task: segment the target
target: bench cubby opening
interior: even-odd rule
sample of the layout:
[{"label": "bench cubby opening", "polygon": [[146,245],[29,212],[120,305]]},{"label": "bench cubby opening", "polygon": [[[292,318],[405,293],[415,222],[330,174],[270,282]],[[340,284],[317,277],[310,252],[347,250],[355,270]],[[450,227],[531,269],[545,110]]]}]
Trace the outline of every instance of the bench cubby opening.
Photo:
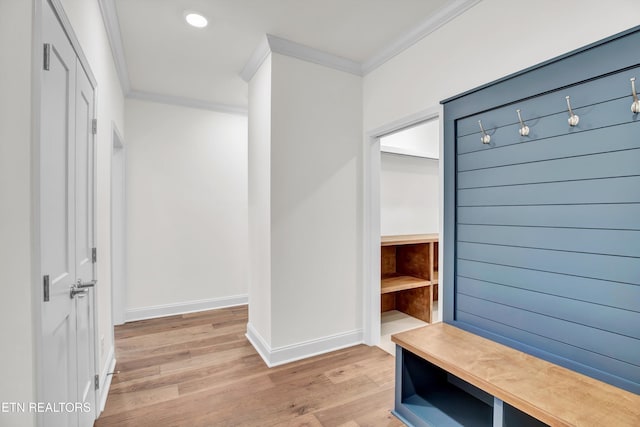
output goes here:
[{"label": "bench cubby opening", "polygon": [[438,426],[448,427],[469,426],[480,427],[493,425],[493,396],[425,360],[405,349],[397,347],[396,361],[401,371],[401,385],[397,393],[395,415],[402,419],[410,425],[419,426]]}]

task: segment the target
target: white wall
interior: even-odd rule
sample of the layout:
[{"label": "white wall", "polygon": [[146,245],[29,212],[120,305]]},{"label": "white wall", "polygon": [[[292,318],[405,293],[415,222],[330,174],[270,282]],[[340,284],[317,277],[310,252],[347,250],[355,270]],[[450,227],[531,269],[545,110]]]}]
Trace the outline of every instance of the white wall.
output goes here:
[{"label": "white wall", "polygon": [[359,183],[362,134],[362,79],[356,76],[279,54],[272,54],[271,176],[272,348],[278,348],[336,335],[361,333],[362,323],[361,254],[361,187]]},{"label": "white wall", "polygon": [[[127,258],[128,278],[126,295],[128,319],[143,314],[166,314],[189,310],[189,304],[202,303],[215,305],[218,300],[241,296],[246,300],[248,259],[247,236],[247,118],[243,116],[129,99],[126,103],[127,185]],[[182,305],[165,313],[149,312],[153,307]]]},{"label": "white wall", "polygon": [[124,101],[107,36],[97,0],[62,0],[62,4],[98,83],[97,92],[97,109],[98,129],[96,151],[97,162],[96,167],[96,243],[98,256],[97,269],[97,294],[98,332],[99,342],[105,342],[98,350],[100,357],[99,373],[103,373],[107,367],[109,352],[114,346],[112,329],[111,308],[111,204],[110,197],[111,173],[112,123],[116,124],[120,130],[124,132]]},{"label": "white wall", "polygon": [[606,2],[599,0],[539,0],[533,3],[509,0],[483,0],[472,8],[364,77],[364,130],[371,130],[434,106],[446,98],[565,53],[637,25],[640,12],[640,3],[636,0],[619,0]]},{"label": "white wall", "polygon": [[[31,80],[32,2],[21,0],[0,0],[0,51],[2,55],[0,70],[0,279],[3,294],[0,300],[0,336],[2,343],[0,354],[0,364],[2,371],[0,386],[0,402],[26,402],[35,401],[34,356],[31,279],[31,166]],[[32,414],[15,414],[0,413],[0,426],[32,426],[35,420]]]},{"label": "white wall", "polygon": [[381,235],[424,234],[439,232],[439,169],[438,160],[393,154],[381,153],[380,183]]},{"label": "white wall", "polygon": [[249,273],[249,321],[251,326],[268,347],[271,343],[271,188],[271,76],[271,55],[269,55],[249,83],[249,123],[248,176],[250,264]]}]

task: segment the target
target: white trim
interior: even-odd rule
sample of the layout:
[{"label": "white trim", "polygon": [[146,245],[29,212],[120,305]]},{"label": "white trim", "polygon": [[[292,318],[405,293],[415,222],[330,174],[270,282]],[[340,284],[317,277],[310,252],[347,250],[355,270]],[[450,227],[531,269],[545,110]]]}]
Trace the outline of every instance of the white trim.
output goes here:
[{"label": "white trim", "polygon": [[362,70],[364,76],[374,70],[389,60],[413,45],[480,2],[482,0],[457,0],[450,2],[433,14],[420,24],[404,34],[380,50],[362,64]]},{"label": "white trim", "polygon": [[422,158],[432,160],[437,160],[440,158],[426,155],[413,149],[409,149],[405,148],[388,146],[381,145],[380,150],[381,152],[390,154]]},{"label": "white trim", "polygon": [[127,94],[127,98],[141,100],[158,103],[182,106],[190,108],[202,109],[229,114],[248,115],[248,109],[244,107],[216,103],[188,98],[141,91],[133,90]]},{"label": "white trim", "polygon": [[240,75],[247,83],[251,80],[259,68],[270,53],[276,53],[295,58],[359,76],[363,76],[361,64],[355,61],[341,57],[273,35],[267,34],[253,53],[241,72]]},{"label": "white trim", "polygon": [[248,111],[247,107],[222,104],[189,98],[135,90],[132,88],[127,66],[116,7],[115,0],[98,0],[99,6],[111,49],[113,60],[119,79],[122,91],[126,98],[137,99],[154,102],[208,110],[225,113],[247,115]]},{"label": "white trim", "polygon": [[122,91],[125,95],[131,91],[131,87],[121,34],[117,12],[115,4],[115,0],[98,0],[98,2],[105,28],[111,49],[114,63],[120,83]]},{"label": "white trim", "polygon": [[[112,326],[123,324],[125,321],[125,311],[126,273],[126,233],[126,152],[124,139],[115,122],[112,121],[111,126],[112,143],[111,148],[110,195],[110,239],[111,261],[110,266],[112,282],[111,300]],[[114,203],[114,176],[115,178],[114,168],[117,164],[116,161],[121,162],[122,172],[121,170],[122,188],[120,189],[123,197],[119,203]],[[121,274],[114,270],[114,259],[116,254],[120,254],[125,261],[120,267],[122,270]],[[116,233],[121,233],[122,247],[117,247],[114,244]],[[122,216],[121,221],[121,227],[116,227],[114,223],[114,217]],[[114,208],[119,208],[122,215],[118,215]],[[121,278],[124,280],[114,280],[114,278]],[[120,156],[117,160],[115,156]]]},{"label": "white trim", "polygon": [[247,325],[247,331],[245,335],[248,340],[261,357],[265,363],[269,367],[273,367],[270,360],[271,349],[269,345],[266,341],[250,322]]},{"label": "white trim", "polygon": [[381,305],[379,288],[380,278],[380,259],[381,253],[380,244],[380,164],[381,160],[379,136],[369,136],[364,137],[363,148],[363,221],[362,226],[363,246],[362,250],[363,256],[363,269],[362,273],[363,281],[363,308],[362,312],[363,318],[364,343],[371,346],[379,344],[381,331],[380,317]]},{"label": "white trim", "polygon": [[[380,145],[379,138],[402,129],[409,127],[421,122],[440,117],[442,113],[442,106],[438,105],[394,121],[370,131],[366,132],[363,144],[363,237],[362,241],[363,265],[363,333],[365,345],[379,345],[380,335],[380,296],[379,292],[380,280]],[[442,292],[439,293],[439,307],[442,307]],[[442,132],[439,137],[442,151]],[[441,290],[442,277],[439,281],[439,291]],[[441,194],[440,209],[442,209],[442,200],[443,194]],[[442,312],[441,308],[438,312],[440,320]],[[441,253],[443,245],[438,245]],[[442,167],[442,155],[439,162]]]},{"label": "white trim", "polygon": [[192,301],[170,304],[160,305],[134,309],[126,310],[125,317],[127,322],[189,313],[242,305],[248,304],[248,294],[194,301]]},{"label": "white trim", "polygon": [[104,410],[113,376],[113,374],[116,364],[116,362],[114,350],[114,346],[112,345],[106,358],[99,380],[99,388],[100,392],[99,401],[99,407],[96,412],[96,420]]},{"label": "white trim", "polygon": [[[444,254],[443,250],[445,245],[444,232],[444,200],[445,196],[444,163],[444,120],[440,120],[439,139],[439,150],[440,154],[439,161],[439,197],[438,201],[439,205],[439,242],[438,249],[439,277],[437,286],[438,294],[438,316],[435,322],[443,322],[444,302],[445,296],[443,290],[443,285],[446,279],[446,276],[442,267],[442,262],[444,258]],[[439,115],[442,119],[444,116],[444,105],[439,105]]]},{"label": "white trim", "polygon": [[[271,52],[282,54],[359,76],[364,76],[475,5],[482,0],[455,0],[430,16],[423,22],[380,50],[362,64],[358,62],[329,53],[269,34],[259,44],[239,74],[244,81],[248,82]],[[131,86],[121,34],[115,0],[97,0],[111,48],[114,63],[124,96],[132,98],[223,112],[247,115],[247,107],[233,106],[194,99],[133,90]],[[83,64],[88,64],[83,54],[82,57]],[[95,78],[90,74],[93,83]],[[61,0],[51,0],[56,3]]]},{"label": "white trim", "polygon": [[363,331],[360,329],[337,334],[293,344],[272,348],[268,344],[256,330],[251,323],[248,323],[246,337],[260,355],[269,368],[285,364],[349,347],[363,343]]},{"label": "white trim", "polygon": [[362,67],[360,63],[310,47],[288,40],[268,34],[267,37],[271,51],[272,52],[300,59],[306,61],[359,76],[362,76]]},{"label": "white trim", "polygon": [[90,81],[91,85],[94,90],[97,86],[97,81],[90,67],[90,64],[84,52],[69,20],[62,5],[61,0],[49,0],[57,16],[61,23],[65,33],[66,33],[81,64]]},{"label": "white trim", "polygon": [[441,106],[437,106],[428,108],[413,114],[393,121],[367,132],[366,135],[372,138],[378,138],[415,125],[419,123],[430,119],[434,119],[439,117],[441,110]]},{"label": "white trim", "polygon": [[[43,60],[42,50],[43,36],[43,10],[46,5],[46,1],[33,1],[33,16],[31,66],[31,149],[30,165],[31,171],[31,182],[30,186],[31,194],[31,218],[30,222],[31,236],[31,266],[32,328],[34,336],[33,356],[35,396],[38,401],[44,401],[44,371],[45,349],[42,324],[42,270],[41,219],[40,187],[41,135],[42,84],[41,80]],[[44,413],[38,412],[34,418],[37,426],[42,426],[44,422]]]},{"label": "white trim", "polygon": [[314,63],[359,76],[364,76],[438,29],[480,2],[482,0],[455,0],[441,8],[418,25],[396,39],[362,63],[335,55],[279,37],[269,34],[263,39],[246,64],[240,74],[241,78],[247,82],[251,79],[270,52],[277,53]]},{"label": "white trim", "polygon": [[[269,54],[273,52],[310,62],[359,76],[364,76],[475,5],[482,0],[455,0],[430,16],[423,22],[380,50],[362,64],[358,62],[329,53],[269,34],[261,41],[239,74],[244,81],[249,82]],[[114,0],[98,0],[104,24],[111,48],[114,63],[124,95],[131,98],[222,112],[247,115],[249,110],[245,107],[222,104],[188,98],[134,90],[131,86],[116,8]],[[81,55],[82,64],[89,64],[85,57]],[[90,74],[93,83],[95,78]],[[51,0],[56,3],[61,0]]]},{"label": "white trim", "polygon": [[253,77],[257,71],[264,62],[271,52],[268,39],[266,35],[254,51],[245,65],[239,75],[245,82],[249,82]]}]

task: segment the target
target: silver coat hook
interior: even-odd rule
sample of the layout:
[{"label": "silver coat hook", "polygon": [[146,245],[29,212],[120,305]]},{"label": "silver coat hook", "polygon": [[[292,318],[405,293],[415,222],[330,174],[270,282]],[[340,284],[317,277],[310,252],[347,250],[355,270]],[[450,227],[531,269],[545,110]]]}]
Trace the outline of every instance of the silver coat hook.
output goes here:
[{"label": "silver coat hook", "polygon": [[632,88],[632,93],[634,101],[631,106],[631,111],[635,114],[636,114],[640,113],[640,102],[637,95],[635,85],[635,77],[634,77],[630,79]]},{"label": "silver coat hook", "polygon": [[570,116],[568,120],[569,125],[573,127],[577,126],[579,122],[579,116],[573,113],[570,102],[570,96],[566,96],[566,100]]},{"label": "silver coat hook", "polygon": [[482,125],[481,120],[478,120],[479,125],[482,133],[481,140],[482,143],[485,144],[489,144],[491,139],[490,136],[491,135],[488,135]]},{"label": "silver coat hook", "polygon": [[521,109],[516,109],[519,121],[521,126],[519,130],[520,135],[523,137],[528,136],[530,131],[529,127],[525,124],[521,116]]}]

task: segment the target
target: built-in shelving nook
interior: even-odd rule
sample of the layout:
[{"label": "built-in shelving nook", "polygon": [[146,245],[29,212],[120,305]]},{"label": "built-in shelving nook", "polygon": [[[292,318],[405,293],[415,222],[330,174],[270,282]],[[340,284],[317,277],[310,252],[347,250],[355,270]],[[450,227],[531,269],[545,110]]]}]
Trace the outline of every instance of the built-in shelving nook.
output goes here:
[{"label": "built-in shelving nook", "polygon": [[381,243],[381,312],[397,310],[428,323],[432,323],[432,301],[437,300],[438,266],[438,234],[422,234],[417,235],[382,236]]}]

